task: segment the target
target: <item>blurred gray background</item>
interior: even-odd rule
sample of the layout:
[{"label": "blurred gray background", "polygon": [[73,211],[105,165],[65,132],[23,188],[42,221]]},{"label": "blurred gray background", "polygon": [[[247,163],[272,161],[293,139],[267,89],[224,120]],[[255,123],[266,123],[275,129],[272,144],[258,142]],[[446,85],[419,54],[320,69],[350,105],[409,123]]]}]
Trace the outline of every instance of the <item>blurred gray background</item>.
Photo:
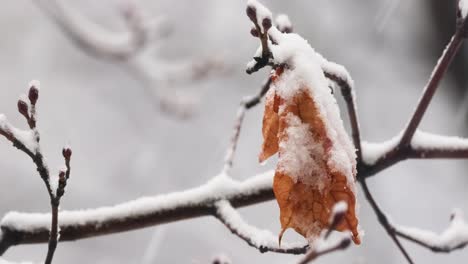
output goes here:
[{"label": "blurred gray background", "polygon": [[[245,17],[245,1],[142,0],[138,2],[150,16],[166,15],[173,27],[173,34],[158,44],[158,57],[170,61],[196,56],[218,57],[233,67],[230,72],[200,81],[172,85],[169,89],[180,89],[199,95],[200,102],[192,119],[182,121],[155,110],[153,99],[147,96],[141,82],[122,65],[92,57],[77,48],[31,0],[2,1],[0,12],[0,109],[14,124],[24,127],[24,122],[16,111],[16,102],[19,94],[24,93],[30,79],[38,79],[42,84],[38,110],[42,145],[52,171],[61,167],[61,147],[68,142],[73,147],[72,174],[61,208],[69,210],[110,205],[143,196],[170,192],[200,185],[218,173],[222,167],[224,152],[228,144],[238,103],[242,97],[256,92],[267,72],[263,71],[251,76],[245,74],[245,63],[249,61],[259,43],[249,35],[250,21]],[[351,72],[356,84],[363,137],[371,142],[385,140],[399,132],[407,121],[442,49],[454,30],[455,1],[343,0],[284,1],[276,0],[263,0],[275,14],[285,13],[290,16],[296,31],[309,41],[314,48],[328,58],[344,65]],[[206,217],[132,232],[58,244],[55,263],[209,263],[213,256],[223,252],[235,263],[292,263],[299,257],[271,253],[261,254],[233,235],[214,218]],[[371,179],[369,183],[378,201],[397,223],[440,232],[447,226],[452,208],[457,207],[468,213],[466,161],[439,161],[405,161]],[[28,157],[15,149],[5,140],[0,139],[0,216],[11,210],[46,213],[49,209],[48,197],[41,181]],[[467,134],[466,61],[468,48],[464,50],[444,81],[423,121],[422,128],[431,132],[462,136]],[[404,259],[381,227],[363,197],[359,195],[361,225],[366,234],[361,246],[320,258],[316,263],[405,263]],[[233,177],[241,180],[274,167],[274,161],[262,166],[256,163],[261,141],[261,106],[247,113],[234,166]],[[64,4],[110,31],[119,31],[125,28],[118,10],[124,0],[63,0]],[[248,222],[277,233],[279,229],[278,209],[275,201],[239,210]],[[468,258],[468,249],[440,255],[403,241],[417,263],[459,263]],[[42,261],[46,253],[46,244],[12,247],[4,257],[10,260]],[[298,236],[288,232],[285,239],[298,240]]]}]

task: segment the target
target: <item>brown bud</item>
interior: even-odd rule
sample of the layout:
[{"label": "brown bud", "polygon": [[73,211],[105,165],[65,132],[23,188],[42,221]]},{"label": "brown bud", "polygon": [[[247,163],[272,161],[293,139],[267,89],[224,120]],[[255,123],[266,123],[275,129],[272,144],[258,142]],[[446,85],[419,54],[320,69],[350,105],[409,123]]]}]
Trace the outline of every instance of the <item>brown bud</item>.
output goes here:
[{"label": "brown bud", "polygon": [[339,243],[338,248],[342,249],[346,249],[351,243],[351,239],[349,238],[345,238],[347,239],[344,239]]},{"label": "brown bud", "polygon": [[248,16],[253,23],[257,23],[257,19],[256,8],[253,6],[249,6],[251,5],[247,6],[246,11],[247,16]]},{"label": "brown bud", "polygon": [[24,101],[21,99],[19,99],[17,104],[18,110],[20,113],[28,119],[29,119],[28,106],[28,104]]},{"label": "brown bud", "polygon": [[72,152],[71,148],[67,147],[63,148],[62,152],[63,156],[66,160],[69,160],[71,158]]},{"label": "brown bud", "polygon": [[262,27],[263,25],[264,32],[266,32],[271,28],[272,24],[272,23],[271,19],[267,17],[268,18],[264,18],[262,22]]},{"label": "brown bud", "polygon": [[65,173],[64,171],[60,171],[59,174],[59,183],[64,183],[66,179],[65,177]]},{"label": "brown bud", "polygon": [[254,27],[252,27],[250,31],[251,35],[254,37],[259,37],[259,33],[257,29]]},{"label": "brown bud", "polygon": [[28,97],[32,105],[35,105],[38,99],[39,95],[39,91],[37,87],[33,86],[31,86],[29,90],[29,92]]}]

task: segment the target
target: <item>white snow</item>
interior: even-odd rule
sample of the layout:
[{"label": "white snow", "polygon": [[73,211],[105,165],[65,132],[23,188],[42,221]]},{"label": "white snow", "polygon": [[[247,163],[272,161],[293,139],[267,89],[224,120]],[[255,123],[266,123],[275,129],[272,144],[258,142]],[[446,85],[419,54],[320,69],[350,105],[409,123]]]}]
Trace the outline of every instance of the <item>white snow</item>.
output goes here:
[{"label": "white snow", "polygon": [[247,6],[249,6],[255,8],[257,17],[257,22],[260,27],[262,31],[263,34],[264,30],[262,23],[263,19],[268,18],[269,18],[272,23],[273,23],[272,16],[272,14],[270,10],[256,0],[248,0],[247,2]]},{"label": "white snow", "polygon": [[219,255],[215,256],[211,262],[211,263],[226,264],[232,264],[232,261],[227,255],[223,254],[217,254]]},{"label": "white snow", "polygon": [[399,232],[404,234],[431,246],[446,249],[454,249],[460,246],[468,243],[468,225],[465,221],[462,211],[459,209],[455,209],[452,215],[452,219],[449,227],[439,234],[426,230],[422,230],[418,228],[414,228],[401,226],[396,227]]},{"label": "white snow", "polygon": [[[124,219],[130,217],[136,217],[154,212],[186,205],[200,204],[209,201],[220,199],[228,199],[238,193],[249,194],[256,193],[262,190],[270,189],[272,185],[273,171],[269,171],[262,174],[257,175],[243,182],[237,182],[222,174],[214,178],[205,184],[201,186],[189,190],[151,197],[145,197],[113,206],[94,209],[70,211],[61,211],[59,217],[59,223],[62,227],[70,225],[72,226],[89,224],[97,226],[113,219]],[[30,231],[41,230],[50,228],[50,214],[10,212],[5,215],[0,223],[1,227],[15,230]]]},{"label": "white snow", "polygon": [[[349,73],[344,66],[341,65],[334,62],[329,61],[320,54],[318,52],[317,55],[320,61],[321,66],[324,72],[329,72],[350,84],[351,87],[354,87],[354,81]],[[354,92],[354,89],[351,90]]]},{"label": "white snow", "polygon": [[[222,219],[230,228],[235,230],[238,232],[239,236],[249,238],[253,244],[257,247],[265,246],[266,247],[274,248],[278,247],[278,236],[273,234],[269,231],[260,229],[250,225],[246,222],[242,218],[236,209],[231,206],[229,202],[225,200],[221,200],[216,203],[217,212],[224,219]],[[303,247],[303,244],[292,244],[282,243],[281,248],[285,249],[289,248],[298,247]]]},{"label": "white snow", "polygon": [[339,201],[339,202],[335,204],[332,210],[332,215],[341,214],[345,214],[347,212],[348,208],[348,204],[344,201]]},{"label": "white snow", "polygon": [[10,133],[18,140],[26,146],[32,153],[36,153],[37,149],[38,149],[38,144],[36,140],[36,135],[35,131],[31,130],[22,130],[17,128],[10,124],[5,115],[1,114],[0,115],[0,129],[6,132],[6,133]]},{"label": "white snow", "polygon": [[386,141],[381,142],[379,143],[375,143],[364,141],[363,140],[361,144],[362,150],[362,154],[363,162],[369,165],[372,165],[376,163],[379,159],[383,157],[396,146],[399,142],[401,138],[401,133],[398,134],[398,135]]},{"label": "white snow", "polygon": [[[297,34],[293,33],[287,34],[283,34],[274,27],[269,30],[269,34],[278,42],[278,45],[271,45],[270,48],[274,59],[274,63],[278,65],[283,64],[287,64],[290,68],[286,70],[272,87],[283,100],[287,101],[293,99],[296,94],[306,89],[313,99],[323,122],[329,139],[331,143],[328,159],[328,167],[340,172],[348,177],[349,186],[354,186],[354,176],[356,161],[355,149],[344,127],[340,114],[339,108],[335,98],[330,92],[327,79],[325,78],[322,68],[324,61],[323,57],[317,54],[307,41]],[[341,69],[340,73],[346,72]]]},{"label": "white snow", "polygon": [[279,14],[276,18],[275,22],[277,27],[280,31],[283,31],[283,29],[288,28],[292,28],[292,24],[288,16],[284,14]]},{"label": "white snow", "polygon": [[420,148],[429,149],[441,148],[453,150],[464,149],[468,148],[468,139],[458,137],[450,136],[444,136],[425,132],[418,130],[415,134],[411,142],[411,146],[415,149],[422,149]]},{"label": "white snow", "polygon": [[313,241],[312,240],[310,246],[312,251],[313,250],[316,252],[325,252],[331,249],[335,248],[339,245],[345,240],[347,240],[351,241],[351,236],[349,232],[337,232],[332,236],[331,236],[326,239],[322,236],[321,236]]},{"label": "white snow", "polygon": [[286,141],[281,141],[279,146],[281,154],[278,165],[278,170],[283,172],[291,177],[294,182],[299,181],[309,185],[317,186],[320,191],[328,184],[329,178],[322,176],[327,174],[326,168],[323,158],[325,154],[323,146],[320,142],[315,142],[312,134],[309,125],[301,122],[299,118],[291,113],[286,116],[288,127],[285,132],[286,134]]},{"label": "white snow", "polygon": [[33,264],[33,262],[11,262],[6,260],[2,258],[0,258],[0,264]]},{"label": "white snow", "polygon": [[[439,149],[452,150],[454,151],[464,149],[468,149],[468,139],[452,136],[444,136],[417,130],[414,135],[411,141],[411,147],[416,150],[425,149],[423,150]],[[365,141],[362,142],[362,148],[363,160],[366,164],[371,165],[375,164],[379,159],[385,157],[386,154],[396,147],[401,139],[403,131],[398,134],[398,135],[386,141],[378,143],[373,143]]]},{"label": "white snow", "polygon": [[33,80],[29,82],[29,86],[27,87],[33,87],[33,86],[38,90],[40,90],[40,81],[36,80]]},{"label": "white snow", "polygon": [[468,14],[468,0],[459,0],[458,7],[461,13],[462,17],[462,18],[466,18]]}]

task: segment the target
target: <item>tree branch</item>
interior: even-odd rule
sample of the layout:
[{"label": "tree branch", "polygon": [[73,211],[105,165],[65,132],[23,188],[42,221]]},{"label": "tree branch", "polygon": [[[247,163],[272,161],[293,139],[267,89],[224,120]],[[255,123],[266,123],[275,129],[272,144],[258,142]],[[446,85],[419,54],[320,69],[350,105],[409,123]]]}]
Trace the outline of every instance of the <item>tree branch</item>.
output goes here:
[{"label": "tree branch", "polygon": [[392,239],[406,259],[410,264],[414,263],[404,247],[403,247],[401,243],[398,239],[396,235],[393,227],[390,223],[387,217],[380,208],[370,192],[366,182],[366,179],[362,179],[360,182],[366,198],[371,206],[377,217],[380,224],[384,227],[388,234]]},{"label": "tree branch", "polygon": [[417,244],[430,250],[437,253],[449,253],[455,250],[464,248],[468,243],[468,224],[466,223],[460,210],[456,209],[452,215],[451,218],[450,226],[439,235],[432,232],[415,228],[411,228],[400,226],[394,226],[395,234],[407,240]]},{"label": "tree branch", "polygon": [[[215,202],[222,200],[227,200],[236,208],[272,200],[274,196],[271,188],[273,172],[272,171],[253,177],[243,182],[238,182],[226,177],[216,177],[207,183],[199,187],[181,192],[177,192],[153,197],[147,197],[110,207],[105,207],[80,211],[63,211],[59,213],[60,241],[71,241],[91,237],[127,231],[182,220],[204,216],[215,215]],[[0,256],[11,246],[20,244],[43,243],[48,240],[48,230],[50,214],[32,214],[11,212],[4,216],[0,224],[2,235],[0,239]]]},{"label": "tree branch", "polygon": [[[60,200],[63,195],[65,190],[66,182],[70,175],[70,166],[71,148],[64,148],[62,152],[65,159],[66,166],[66,170],[59,173],[59,180],[57,188],[53,189],[48,167],[44,160],[39,143],[40,139],[40,134],[36,127],[37,120],[36,117],[36,106],[39,96],[39,82],[32,81],[29,88],[28,95],[29,102],[22,98],[19,99],[17,105],[18,111],[26,120],[30,130],[26,132],[16,128],[9,123],[4,116],[0,116],[0,134],[13,143],[15,147],[24,152],[32,159],[40,176],[43,181],[49,195],[51,207],[51,218],[50,229],[48,241],[48,249],[45,264],[51,264],[57,244],[58,232],[58,215]],[[0,251],[3,251],[6,246],[0,243]],[[5,237],[2,233],[1,240]]]},{"label": "tree branch", "polygon": [[464,26],[457,26],[456,32],[451,39],[434,69],[415,110],[403,133],[400,144],[400,147],[404,147],[409,144],[423,117],[440,83],[453,59],[459,50],[465,38]]},{"label": "tree branch", "polygon": [[266,230],[260,230],[250,225],[244,221],[237,211],[233,208],[229,202],[225,200],[217,201],[214,207],[216,207],[215,216],[218,219],[234,234],[239,237],[253,247],[257,249],[262,253],[269,252],[292,254],[302,254],[306,253],[309,246],[307,245],[290,245],[283,243],[280,248],[278,245],[278,238],[270,232]]},{"label": "tree branch", "polygon": [[272,77],[269,77],[262,86],[262,87],[258,94],[254,96],[244,98],[241,102],[237,114],[234,127],[234,131],[231,139],[230,146],[227,151],[225,158],[225,162],[223,170],[224,173],[228,173],[231,168],[233,164],[234,155],[236,150],[243,121],[246,111],[255,106],[258,105],[269,89],[272,81]]}]

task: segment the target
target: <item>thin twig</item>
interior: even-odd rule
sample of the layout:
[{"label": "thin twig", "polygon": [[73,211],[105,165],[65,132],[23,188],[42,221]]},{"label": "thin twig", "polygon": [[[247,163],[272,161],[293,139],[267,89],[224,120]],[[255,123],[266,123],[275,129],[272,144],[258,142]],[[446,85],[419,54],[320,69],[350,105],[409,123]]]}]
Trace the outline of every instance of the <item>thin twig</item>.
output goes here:
[{"label": "thin twig", "polygon": [[226,153],[223,171],[224,173],[228,173],[231,168],[232,168],[234,156],[236,151],[238,141],[244,117],[246,111],[260,103],[261,99],[262,99],[269,89],[272,81],[272,77],[269,77],[262,86],[262,87],[258,94],[254,96],[245,98],[240,104],[234,126],[233,133],[231,140],[230,145]]},{"label": "thin twig", "polygon": [[437,89],[447,70],[453,59],[459,50],[464,40],[463,28],[457,26],[457,29],[443,53],[439,61],[436,65],[430,78],[419,101],[418,105],[415,110],[409,122],[405,129],[399,145],[400,149],[408,146],[426,111]]},{"label": "thin twig", "polygon": [[406,259],[410,264],[414,263],[404,247],[403,247],[401,243],[398,239],[395,233],[395,231],[393,227],[388,220],[387,216],[382,211],[373,197],[367,185],[366,180],[365,178],[364,178],[360,180],[360,182],[365,196],[371,206],[377,217],[379,222],[384,228],[397,246]]},{"label": "thin twig", "polygon": [[407,234],[400,230],[396,228],[395,229],[395,234],[407,240],[417,244],[422,247],[426,248],[436,253],[450,253],[455,250],[463,249],[464,248],[468,245],[468,241],[465,240],[458,243],[452,246],[450,245],[443,245],[441,246],[428,243],[425,241],[413,236]]},{"label": "thin twig", "polygon": [[362,159],[362,151],[359,121],[356,104],[356,100],[353,86],[347,81],[349,80],[344,79],[337,75],[331,72],[324,71],[325,76],[329,79],[334,81],[341,88],[341,92],[347,106],[347,110],[349,118],[351,125],[353,142],[357,150],[357,161],[359,164]]},{"label": "thin twig", "polygon": [[311,250],[306,254],[304,258],[303,258],[297,263],[300,264],[305,264],[309,263],[319,257],[330,253],[348,248],[351,243],[351,239],[348,237],[343,237],[342,239],[331,245],[325,248],[318,250]]},{"label": "thin twig", "polygon": [[[229,202],[225,200],[221,200],[215,204],[216,208],[215,217],[221,221],[231,232],[243,240],[252,247],[258,249],[261,253],[270,252],[290,254],[302,254],[306,253],[309,247],[308,245],[300,246],[288,246],[283,244],[281,247],[274,245],[277,244],[277,239],[270,232],[263,230],[258,230],[254,227],[247,224],[240,216],[235,209],[231,206]],[[261,234],[261,239],[256,239],[251,233],[257,233]],[[267,239],[265,232],[269,235],[270,239]]]},{"label": "thin twig", "polygon": [[[32,150],[26,146],[26,143],[13,131],[17,130],[4,119],[0,125],[0,134],[13,143],[14,146],[28,155],[33,161],[40,176],[43,181],[49,195],[51,207],[51,221],[48,242],[48,249],[45,264],[51,264],[58,241],[58,216],[60,200],[64,193],[64,189],[66,185],[66,181],[70,174],[70,162],[71,150],[68,148],[64,148],[62,153],[65,159],[66,167],[67,169],[59,174],[59,182],[57,190],[53,190],[50,181],[50,175],[48,167],[45,162],[40,146],[40,135],[36,125],[37,121],[36,116],[36,106],[39,96],[39,84],[36,82],[31,82],[28,94],[29,104],[22,99],[19,99],[17,104],[19,113],[25,117],[31,133],[34,146]],[[0,251],[5,250],[7,245],[0,243]],[[2,234],[2,239],[6,235]]]}]

